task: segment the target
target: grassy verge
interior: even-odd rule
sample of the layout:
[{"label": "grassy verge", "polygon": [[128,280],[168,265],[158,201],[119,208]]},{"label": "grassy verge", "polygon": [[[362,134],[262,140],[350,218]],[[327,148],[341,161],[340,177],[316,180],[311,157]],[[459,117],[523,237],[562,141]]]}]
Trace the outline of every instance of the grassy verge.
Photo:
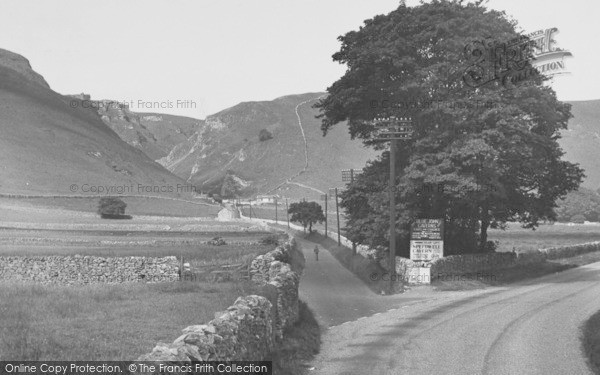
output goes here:
[{"label": "grassy verge", "polygon": [[466,274],[456,275],[444,275],[440,277],[437,275],[431,275],[432,281],[431,285],[438,291],[463,290],[479,289],[491,286],[496,286],[508,284],[528,279],[540,277],[549,274],[563,271],[575,267],[574,265],[556,263],[552,261],[547,261],[539,264],[534,264],[515,267],[499,270],[479,271]]},{"label": "grassy verge", "polygon": [[528,279],[540,277],[549,274],[563,271],[569,269],[600,261],[600,252],[591,252],[577,256],[553,260],[542,263],[523,266],[502,270],[476,272],[466,276],[471,276],[471,278],[466,280],[442,280],[434,278],[437,275],[432,275],[432,284],[436,289],[441,291],[452,290],[463,290],[483,288],[490,286],[508,284]]},{"label": "grassy verge", "polygon": [[175,283],[153,284],[94,285],[73,287],[12,284],[0,283],[0,358],[8,360],[133,360],[145,353],[150,352],[158,341],[172,342],[183,328],[192,325],[205,323],[213,319],[215,312],[224,310],[233,303],[238,296],[252,294],[254,288],[246,283],[223,283],[219,284],[179,282]]},{"label": "grassy verge", "polygon": [[319,352],[321,344],[321,330],[312,312],[304,302],[300,301],[299,312],[299,321],[292,327],[285,332],[284,340],[272,354],[271,360],[273,361],[274,375],[303,375],[309,373],[304,363],[312,358]]},{"label": "grassy verge", "polygon": [[582,328],[582,344],[585,352],[588,358],[588,361],[595,374],[600,374],[600,311],[590,317],[586,322]]},{"label": "grassy verge", "polygon": [[360,255],[353,255],[352,249],[344,246],[338,246],[337,241],[333,239],[324,236],[318,233],[312,233],[304,236],[308,240],[320,244],[325,248],[346,268],[353,273],[359,278],[374,292],[378,294],[387,290],[389,286],[389,282],[384,281],[379,278],[375,281],[370,278],[370,275],[376,274],[380,275],[386,272],[381,266]]}]

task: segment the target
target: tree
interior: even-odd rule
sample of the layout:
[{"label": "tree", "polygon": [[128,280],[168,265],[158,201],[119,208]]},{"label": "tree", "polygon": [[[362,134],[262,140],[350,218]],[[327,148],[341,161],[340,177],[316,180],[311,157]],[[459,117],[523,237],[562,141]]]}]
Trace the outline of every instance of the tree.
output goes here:
[{"label": "tree", "polygon": [[261,129],[259,132],[259,141],[265,141],[273,138],[273,136],[271,132],[270,132],[266,129]]},{"label": "tree", "polygon": [[300,201],[302,202],[291,203],[287,212],[292,215],[289,221],[301,223],[305,231],[307,226],[309,227],[309,233],[312,233],[312,225],[316,223],[322,223],[325,221],[325,217],[322,208],[318,203],[314,202]]},{"label": "tree", "polygon": [[234,175],[228,173],[224,178],[223,183],[221,189],[221,193],[220,195],[222,198],[229,199],[237,197],[241,189],[241,187],[239,183],[236,179]]},{"label": "tree", "polygon": [[579,224],[583,224],[585,222],[585,218],[583,215],[579,214],[578,214],[571,217],[570,222]]},{"label": "tree", "polygon": [[125,211],[127,204],[118,198],[112,197],[102,197],[99,201],[97,213],[104,219],[109,219],[132,218],[126,214],[125,216]]},{"label": "tree", "polygon": [[[516,30],[517,23],[501,12],[486,9],[480,2],[465,4],[461,1],[435,0],[413,7],[402,5],[393,12],[366,21],[359,31],[352,31],[340,37],[341,48],[332,59],[347,66],[346,74],[328,88],[329,95],[317,102],[323,134],[340,122],[347,121],[351,137],[362,139],[366,146],[382,149],[387,146],[374,139],[374,120],[383,117],[411,117],[416,128],[411,141],[403,141],[397,153],[395,191],[398,208],[397,227],[401,238],[413,218],[436,217],[446,219],[446,254],[486,250],[488,228],[504,228],[508,221],[520,221],[524,227],[533,229],[542,221],[555,219],[556,200],[579,186],[585,174],[577,165],[561,160],[564,153],[557,142],[571,115],[569,104],[558,102],[554,90],[543,85],[547,78],[530,66],[531,45],[519,42],[522,60],[507,55],[499,62],[473,64],[474,45],[490,46],[498,51],[512,48],[508,42],[520,37]],[[389,151],[370,164],[342,197],[342,204],[350,213],[347,229],[348,237],[371,243],[385,243],[389,228],[387,190]],[[501,62],[506,69],[502,71],[492,70]],[[493,80],[485,82],[491,71]]]},{"label": "tree", "polygon": [[582,215],[585,220],[593,222],[599,221],[600,217],[600,196],[594,191],[581,187],[576,191],[569,192],[565,198],[557,202],[558,206],[556,210],[558,221],[565,222],[573,221],[571,217],[578,215]]}]

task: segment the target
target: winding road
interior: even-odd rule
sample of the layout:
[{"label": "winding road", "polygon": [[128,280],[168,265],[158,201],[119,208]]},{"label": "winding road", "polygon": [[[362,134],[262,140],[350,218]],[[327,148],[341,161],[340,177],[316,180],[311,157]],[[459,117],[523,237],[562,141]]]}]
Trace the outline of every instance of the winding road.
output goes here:
[{"label": "winding road", "polygon": [[589,316],[600,309],[600,262],[521,283],[472,291],[448,292],[433,292],[427,287],[419,287],[397,296],[379,296],[370,291],[364,284],[342,266],[326,251],[321,251],[317,262],[312,251],[314,243],[298,238],[308,262],[301,283],[301,298],[305,300],[325,329],[321,351],[309,366],[314,374],[348,375],[353,374],[557,374],[590,374],[580,343],[581,326]]}]

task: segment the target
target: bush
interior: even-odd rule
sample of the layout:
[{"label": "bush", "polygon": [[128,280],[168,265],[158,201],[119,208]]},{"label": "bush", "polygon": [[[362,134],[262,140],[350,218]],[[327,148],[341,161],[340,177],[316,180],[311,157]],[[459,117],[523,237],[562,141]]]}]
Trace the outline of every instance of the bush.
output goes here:
[{"label": "bush", "polygon": [[570,221],[574,223],[583,224],[585,221],[586,220],[584,216],[580,214],[572,216]]},{"label": "bush", "polygon": [[125,215],[126,203],[121,200],[122,199],[111,197],[104,197],[100,199],[97,212],[104,219],[131,219],[131,216]]},{"label": "bush", "polygon": [[277,246],[279,245],[279,238],[278,236],[274,234],[270,234],[261,238],[260,243],[261,245],[270,246],[268,245]]},{"label": "bush", "polygon": [[208,243],[209,245],[218,246],[226,245],[226,243],[224,239],[222,237],[218,236],[208,241]]},{"label": "bush", "polygon": [[273,136],[271,132],[270,132],[266,129],[261,129],[259,133],[259,141],[265,141],[273,138]]}]

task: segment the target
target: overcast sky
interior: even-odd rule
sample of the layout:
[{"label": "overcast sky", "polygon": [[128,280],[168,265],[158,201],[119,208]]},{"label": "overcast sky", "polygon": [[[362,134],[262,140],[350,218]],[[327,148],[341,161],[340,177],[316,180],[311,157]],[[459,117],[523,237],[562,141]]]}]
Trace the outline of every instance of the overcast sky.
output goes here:
[{"label": "overcast sky", "polygon": [[[0,0],[0,47],[24,55],[36,71],[44,76],[53,89],[63,94],[87,92],[94,99],[110,99],[133,102],[132,109],[142,111],[137,102],[156,102],[171,103],[174,108],[149,108],[145,111],[171,113],[200,118],[244,101],[270,100],[284,95],[323,91],[344,73],[345,68],[332,61],[331,55],[339,49],[338,36],[358,28],[365,19],[394,10],[400,4],[397,0],[103,0]],[[489,0],[488,7],[506,11],[516,19],[526,32],[558,26],[560,33],[555,36],[559,46],[570,51],[575,55],[566,62],[570,75],[555,78],[553,85],[561,100],[599,99],[600,79],[595,69],[600,59],[596,42],[598,5],[594,2],[579,0],[565,2],[538,0]],[[408,5],[416,5],[419,1],[409,0]],[[177,100],[184,101],[177,109]]]}]

